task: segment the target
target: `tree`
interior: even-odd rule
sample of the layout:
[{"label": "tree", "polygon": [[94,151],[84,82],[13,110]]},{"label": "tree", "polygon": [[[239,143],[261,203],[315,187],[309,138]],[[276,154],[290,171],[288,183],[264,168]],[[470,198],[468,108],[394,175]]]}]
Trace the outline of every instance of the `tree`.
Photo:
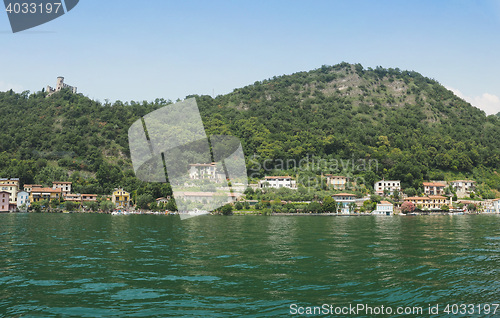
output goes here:
[{"label": "tree", "polygon": [[417,192],[414,188],[407,188],[405,191],[405,192],[409,197],[413,197],[416,196]]},{"label": "tree", "polygon": [[235,205],[235,209],[238,210],[242,210],[243,208],[243,207],[242,203],[238,201]]},{"label": "tree", "polygon": [[64,209],[67,211],[76,211],[78,207],[78,204],[74,203],[76,202],[69,201],[65,201],[64,204]]},{"label": "tree", "polygon": [[355,202],[350,202],[348,205],[349,213],[353,213],[355,210],[357,206]]},{"label": "tree", "polygon": [[443,205],[441,208],[442,211],[444,211],[448,212],[450,208],[449,207],[448,205]]},{"label": "tree", "polygon": [[41,206],[40,202],[32,202],[30,206],[30,208],[33,212],[38,213],[42,212],[41,211]]},{"label": "tree", "polygon": [[393,197],[395,201],[399,201],[400,199],[400,192],[396,190],[394,190],[394,192]]},{"label": "tree", "polygon": [[49,200],[45,199],[40,201],[39,202],[42,209],[48,209],[49,207]]},{"label": "tree", "polygon": [[174,212],[178,210],[176,204],[175,199],[172,197],[167,203],[165,207],[165,209],[171,212]]},{"label": "tree", "polygon": [[321,211],[322,207],[321,206],[318,202],[314,201],[314,202],[309,203],[307,207],[307,210],[313,213],[317,213]]},{"label": "tree", "polygon": [[470,203],[469,205],[468,203],[467,209],[470,211],[476,211],[477,209],[477,205],[472,203]]},{"label": "tree", "polygon": [[372,195],[371,197],[371,201],[376,203],[380,203],[382,199],[382,197],[377,195]]},{"label": "tree", "polygon": [[99,205],[101,210],[104,212],[108,212],[114,210],[115,208],[115,204],[113,202],[106,200],[102,200]]},{"label": "tree", "polygon": [[445,195],[449,196],[449,195],[453,193],[453,187],[451,186],[446,187],[444,189]]},{"label": "tree", "polygon": [[66,181],[68,177],[68,175],[67,170],[64,169],[60,167],[54,166],[47,166],[43,168],[42,168],[35,179],[36,182],[40,184],[51,184],[53,180],[54,181]]},{"label": "tree", "polygon": [[54,209],[58,208],[60,204],[60,200],[58,199],[51,199],[50,202],[50,208]]},{"label": "tree", "polygon": [[337,204],[335,200],[330,196],[325,196],[324,200],[323,198],[322,212],[336,212],[337,210]]},{"label": "tree", "polygon": [[158,206],[157,202],[153,202],[151,203],[150,204],[150,210],[155,212],[158,211],[159,211],[159,204]]},{"label": "tree", "polygon": [[230,204],[226,204],[220,208],[220,212],[221,211],[223,215],[231,215],[233,210],[233,206]]},{"label": "tree", "polygon": [[143,195],[139,195],[137,198],[136,204],[139,209],[148,209],[150,204],[153,202],[153,198],[152,195],[148,194],[141,194]]},{"label": "tree", "polygon": [[365,211],[370,211],[374,210],[374,208],[376,205],[376,203],[371,201],[372,200],[367,200],[363,202],[363,207]]},{"label": "tree", "polygon": [[371,170],[370,170],[366,172],[364,178],[367,185],[369,185],[368,187],[369,189],[373,189],[373,186],[378,179],[379,181],[379,177]]},{"label": "tree", "polygon": [[22,204],[22,205],[18,207],[18,210],[22,212],[26,212],[28,210],[27,207],[26,203]]},{"label": "tree", "polygon": [[97,202],[90,202],[87,204],[87,208],[88,207],[90,211],[94,212],[98,211],[99,207],[99,206]]},{"label": "tree", "polygon": [[401,205],[401,212],[405,214],[413,212],[415,210],[415,206],[412,202],[406,201]]}]

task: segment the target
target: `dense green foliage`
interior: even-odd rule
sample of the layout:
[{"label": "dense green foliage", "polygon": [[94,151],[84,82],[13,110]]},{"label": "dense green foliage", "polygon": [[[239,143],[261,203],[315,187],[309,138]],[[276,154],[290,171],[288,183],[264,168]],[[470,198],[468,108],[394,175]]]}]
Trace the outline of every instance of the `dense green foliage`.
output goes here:
[{"label": "dense green foliage", "polygon": [[136,179],[129,158],[127,132],[130,125],[141,116],[167,104],[165,100],[157,100],[153,103],[138,104],[134,102],[124,104],[120,102],[103,104],[65,90],[46,98],[44,92],[15,94],[11,91],[0,94],[0,122],[3,127],[0,138],[0,177],[19,177],[22,183],[39,183],[50,187],[53,181],[73,181],[73,193],[84,193],[110,194],[114,187],[122,186],[130,191],[134,191],[134,195],[148,194],[157,197],[170,195],[171,191],[169,185],[141,182]]},{"label": "dense green foliage", "polygon": [[279,168],[281,160],[299,160],[309,157],[336,159],[377,160],[379,169],[356,169],[334,166],[332,170],[325,167],[316,172],[360,175],[371,187],[376,179],[400,179],[404,188],[420,188],[423,180],[434,179],[473,178],[486,185],[485,192],[494,189],[500,190],[500,178],[496,172],[500,166],[500,121],[497,115],[486,116],[484,112],[472,106],[456,96],[437,82],[412,71],[379,68],[366,70],[360,65],[343,63],[332,67],[324,66],[316,70],[287,75],[256,83],[215,99],[204,96],[197,98],[204,111],[207,130],[213,134],[231,132],[243,140],[246,156],[256,154],[256,160],[249,160],[248,168],[257,167],[261,175],[269,172],[265,171],[263,161],[271,158]]},{"label": "dense green foliage", "polygon": [[[404,188],[420,189],[422,180],[432,179],[475,178],[484,194],[491,195],[491,189],[500,190],[500,176],[496,173],[500,166],[500,115],[487,116],[480,110],[460,99],[437,82],[415,72],[381,68],[365,69],[360,65],[341,64],[333,66],[324,66],[316,70],[277,77],[255,83],[219,97],[196,96],[207,133],[235,135],[242,140],[250,176],[257,178],[267,174],[287,174],[307,178],[325,173],[348,174],[367,184],[369,190],[377,179],[400,179]],[[110,194],[113,187],[121,186],[132,193],[133,199],[150,194],[154,198],[170,195],[171,191],[168,185],[141,182],[135,178],[129,155],[127,133],[129,126],[142,116],[169,103],[161,98],[151,103],[100,103],[64,90],[47,98],[43,92],[17,94],[10,91],[0,94],[0,122],[3,128],[0,134],[0,177],[20,177],[22,183],[41,183],[49,186],[52,180],[73,182],[74,192],[87,193]],[[357,165],[325,165],[305,170],[306,161],[349,159]],[[359,160],[377,160],[376,168],[357,167]],[[279,165],[283,162],[296,162],[291,165]]]}]

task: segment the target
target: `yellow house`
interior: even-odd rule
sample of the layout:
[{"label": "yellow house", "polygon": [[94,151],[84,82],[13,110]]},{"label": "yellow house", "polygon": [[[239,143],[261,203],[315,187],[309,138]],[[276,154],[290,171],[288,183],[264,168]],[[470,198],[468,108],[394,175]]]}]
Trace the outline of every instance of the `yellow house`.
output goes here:
[{"label": "yellow house", "polygon": [[130,193],[120,188],[114,190],[112,197],[112,201],[115,205],[116,207],[120,207],[124,208],[125,207],[129,207],[130,203]]},{"label": "yellow house", "polygon": [[9,202],[13,204],[14,203],[18,204],[17,203],[17,195],[18,189],[17,185],[13,184],[0,184],[0,191],[4,191],[10,193],[10,195]]},{"label": "yellow house", "polygon": [[422,209],[431,210],[439,210],[443,207],[441,206],[447,205],[451,206],[451,205],[448,201],[447,197],[441,196],[436,196],[430,195],[432,196],[422,197],[409,197],[403,200],[406,201],[411,202],[416,206],[421,205]]},{"label": "yellow house", "polygon": [[347,178],[343,176],[335,176],[331,174],[327,174],[325,175],[326,179],[326,182],[327,186],[334,186],[332,187],[336,190],[345,190],[347,181]]},{"label": "yellow house", "polygon": [[61,199],[61,194],[62,192],[60,188],[56,189],[50,188],[33,188],[30,194],[29,198],[31,203],[33,202],[37,202],[43,200]]}]

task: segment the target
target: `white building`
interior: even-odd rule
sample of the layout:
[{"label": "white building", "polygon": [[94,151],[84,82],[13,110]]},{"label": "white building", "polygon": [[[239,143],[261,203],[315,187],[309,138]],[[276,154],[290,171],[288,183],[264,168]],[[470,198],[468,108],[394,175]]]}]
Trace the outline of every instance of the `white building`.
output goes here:
[{"label": "white building", "polygon": [[224,178],[224,174],[218,171],[217,164],[213,162],[209,164],[189,164],[189,173],[190,179],[197,180],[207,179],[210,180],[222,181]]},{"label": "white building", "polygon": [[156,203],[158,204],[162,203],[165,204],[169,202],[170,198],[170,196],[166,196],[168,197],[161,197],[156,199]]},{"label": "white building", "polygon": [[29,193],[25,191],[22,191],[17,193],[17,204],[18,208],[22,208],[23,204],[26,209],[30,206]]},{"label": "white building", "polygon": [[476,182],[472,180],[455,180],[450,183],[450,184],[455,190],[458,198],[463,198],[465,197],[475,190],[476,184]]},{"label": "white building", "polygon": [[62,192],[63,197],[64,196],[71,193],[71,190],[72,182],[65,182],[59,181],[55,181],[54,180],[52,189],[56,189],[60,188]]},{"label": "white building", "polygon": [[375,193],[378,195],[384,195],[384,190],[388,190],[389,191],[389,195],[394,195],[395,193],[399,193],[401,190],[400,180],[382,180],[375,183],[374,186]]},{"label": "white building", "polygon": [[433,195],[438,196],[444,194],[444,189],[446,186],[446,184],[445,183],[437,182],[423,182],[424,189],[424,193],[427,195]]},{"label": "white building", "polygon": [[373,211],[372,214],[377,215],[385,215],[390,216],[388,215],[393,215],[393,208],[394,208],[393,204],[387,201],[382,201],[376,205],[376,210]]},{"label": "white building", "polygon": [[354,194],[344,193],[338,193],[340,194],[336,194],[332,195],[333,199],[337,202],[338,206],[338,208],[342,214],[348,214],[353,211],[353,207],[356,206],[356,197]]},{"label": "white building", "polygon": [[19,179],[17,178],[7,179],[9,178],[1,178],[0,181],[0,191],[6,191],[10,193],[10,197],[9,198],[11,204],[17,204],[17,194],[19,187]]},{"label": "white building", "polygon": [[490,211],[488,212],[495,213],[500,213],[500,199],[496,199],[492,200],[492,207]]},{"label": "white building", "polygon": [[265,187],[274,188],[283,188],[283,187],[292,189],[296,189],[296,182],[292,177],[288,176],[266,176],[264,179],[259,181],[259,188],[267,188]]}]

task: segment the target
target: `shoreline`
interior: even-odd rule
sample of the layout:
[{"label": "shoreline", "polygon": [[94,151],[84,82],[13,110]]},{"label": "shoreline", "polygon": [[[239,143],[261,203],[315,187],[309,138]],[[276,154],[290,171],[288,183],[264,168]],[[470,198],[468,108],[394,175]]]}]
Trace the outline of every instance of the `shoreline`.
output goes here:
[{"label": "shoreline", "polygon": [[[255,216],[322,216],[345,217],[377,216],[378,217],[407,216],[428,216],[449,215],[453,216],[460,215],[500,215],[500,213],[494,212],[471,213],[463,212],[465,213],[447,212],[415,212],[408,214],[399,213],[390,215],[386,215],[367,213],[351,213],[347,214],[331,213],[278,213],[274,212],[268,215],[255,211],[235,211],[230,215],[237,216],[244,216],[248,215]],[[112,215],[112,212],[66,211],[48,212],[50,211],[34,212],[9,212],[0,212],[0,214],[74,214],[93,214]],[[124,215],[178,215],[178,213],[171,213],[147,211],[130,211],[122,214]],[[222,215],[217,213],[211,213],[208,215]]]}]

